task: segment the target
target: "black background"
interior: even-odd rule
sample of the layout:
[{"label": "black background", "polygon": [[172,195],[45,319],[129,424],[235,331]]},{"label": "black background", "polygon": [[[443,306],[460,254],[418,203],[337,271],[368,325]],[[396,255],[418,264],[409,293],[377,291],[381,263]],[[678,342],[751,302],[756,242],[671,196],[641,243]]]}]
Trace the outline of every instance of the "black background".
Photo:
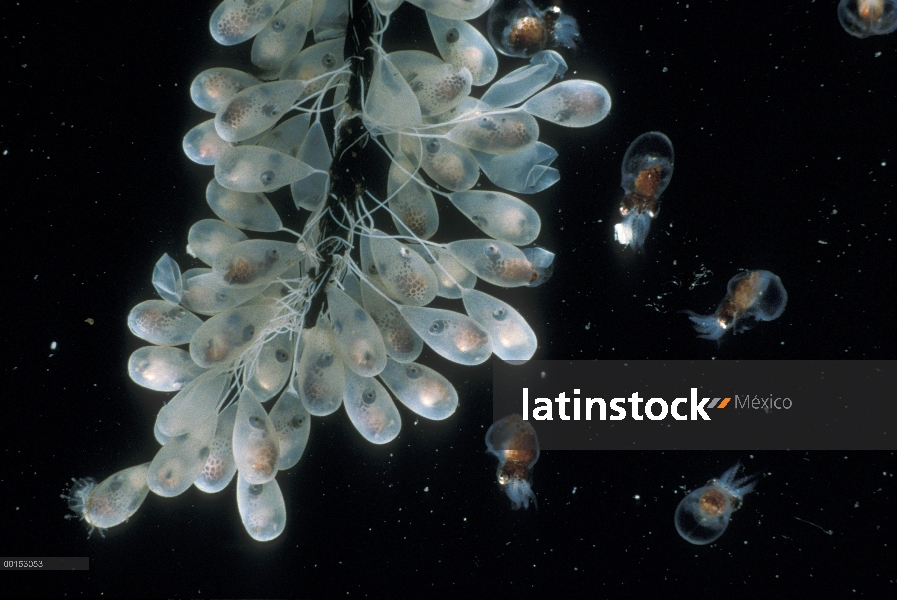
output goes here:
[{"label": "black background", "polygon": [[[165,396],[141,390],[126,377],[127,356],[141,344],[126,330],[125,317],[135,303],[155,296],[150,281],[153,264],[167,251],[186,268],[186,231],[194,221],[212,216],[202,197],[211,169],[194,166],[180,152],[182,134],[206,117],[189,103],[189,83],[203,68],[244,63],[248,48],[220,49],[207,34],[212,2],[9,3],[2,12],[4,81],[0,139],[7,257],[4,403],[0,512],[4,529],[2,555],[91,556],[90,572],[9,575],[4,594],[91,596],[295,596],[452,597],[472,590],[504,597],[557,595],[610,597],[695,594],[882,597],[895,593],[895,462],[893,452],[545,452],[534,469],[539,511],[514,512],[499,488],[482,438],[491,422],[491,369],[457,367],[426,351],[423,360],[448,376],[462,395],[458,413],[443,423],[426,422],[403,410],[404,431],[386,448],[365,443],[340,413],[314,421],[310,444],[299,466],[279,477],[290,515],[284,535],[267,545],[251,541],[240,523],[232,487],[214,497],[192,490],[173,500],[150,496],[130,522],[89,539],[58,497],[71,477],[106,475],[154,457],[152,424]],[[541,140],[557,147],[562,182],[532,200],[544,222],[538,243],[558,253],[558,270],[548,285],[532,290],[485,290],[510,300],[527,317],[539,336],[542,359],[893,359],[894,197],[897,34],[858,41],[840,29],[834,2],[658,2],[636,3],[567,2],[565,10],[579,20],[585,41],[566,76],[597,80],[609,89],[614,106],[604,122],[582,131],[543,126]],[[676,169],[641,257],[614,242],[622,156],[631,140],[650,129],[665,132],[676,146]],[[780,276],[790,296],[783,317],[717,344],[697,339],[681,310],[713,311],[731,279],[742,268],[770,270]],[[705,548],[689,545],[674,532],[673,513],[683,494],[740,461],[763,478],[718,542]],[[433,48],[418,10],[406,6],[393,17],[403,47]],[[472,230],[445,206],[438,242],[472,235]],[[503,69],[516,68],[523,61],[502,58]],[[702,268],[710,274],[690,289]]]}]

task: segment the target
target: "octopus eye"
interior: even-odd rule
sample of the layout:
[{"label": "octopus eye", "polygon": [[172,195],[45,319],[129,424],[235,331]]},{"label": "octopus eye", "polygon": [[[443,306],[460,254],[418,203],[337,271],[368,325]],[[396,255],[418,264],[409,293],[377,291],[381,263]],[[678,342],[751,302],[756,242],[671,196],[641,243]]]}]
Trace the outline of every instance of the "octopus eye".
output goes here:
[{"label": "octopus eye", "polygon": [[431,154],[435,154],[439,152],[440,148],[440,144],[438,140],[434,138],[430,138],[426,143],[425,147],[427,152]]},{"label": "octopus eye", "polygon": [[433,322],[429,327],[429,332],[434,335],[439,335],[443,333],[445,329],[445,321],[440,319]]},{"label": "octopus eye", "polygon": [[334,67],[336,63],[336,60],[333,54],[327,53],[321,58],[321,63],[325,68],[330,69]]},{"label": "octopus eye", "polygon": [[263,185],[267,186],[274,182],[275,176],[274,171],[270,170],[267,170],[260,175],[260,179]]},{"label": "octopus eye", "polygon": [[328,352],[321,355],[317,360],[315,364],[316,367],[323,369],[327,368],[333,364],[334,360],[334,355]]},{"label": "octopus eye", "polygon": [[445,34],[445,39],[447,43],[451,44],[457,42],[460,38],[459,32],[457,28],[451,27]]},{"label": "octopus eye", "polygon": [[369,405],[373,403],[376,399],[376,391],[372,388],[366,388],[362,393],[362,400],[364,404]]}]

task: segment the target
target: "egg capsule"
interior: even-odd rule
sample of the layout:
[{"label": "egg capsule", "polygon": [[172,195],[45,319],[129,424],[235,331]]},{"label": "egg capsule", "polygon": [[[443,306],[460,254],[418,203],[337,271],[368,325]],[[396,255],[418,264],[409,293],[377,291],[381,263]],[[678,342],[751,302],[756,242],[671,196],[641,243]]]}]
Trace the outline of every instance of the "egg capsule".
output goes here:
[{"label": "egg capsule", "polygon": [[149,463],[122,470],[98,484],[92,478],[74,479],[68,493],[60,496],[67,501],[69,507],[75,514],[65,518],[77,518],[84,521],[89,527],[89,536],[97,528],[103,537],[104,530],[124,522],[137,511],[150,491],[146,483]]},{"label": "egg capsule", "polygon": [[445,19],[428,12],[427,17],[438,51],[444,60],[458,68],[463,67],[467,68],[471,74],[473,85],[484,85],[490,82],[496,75],[498,68],[498,60],[495,52],[486,39],[475,27],[464,21]]}]

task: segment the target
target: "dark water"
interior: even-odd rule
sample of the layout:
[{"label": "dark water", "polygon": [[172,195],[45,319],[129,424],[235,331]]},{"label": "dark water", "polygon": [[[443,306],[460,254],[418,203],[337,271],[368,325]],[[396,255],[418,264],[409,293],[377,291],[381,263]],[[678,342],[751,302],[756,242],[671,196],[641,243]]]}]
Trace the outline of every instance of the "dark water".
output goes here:
[{"label": "dark water", "polygon": [[[126,357],[141,344],[126,331],[125,317],[134,303],[152,297],[151,268],[164,251],[185,262],[186,231],[195,220],[212,216],[202,199],[210,170],[190,164],[179,149],[184,132],[204,118],[188,102],[189,82],[203,68],[231,64],[248,50],[216,48],[208,36],[209,7],[104,2],[54,6],[10,5],[5,20],[6,101],[2,129],[8,264],[6,357],[7,377],[2,493],[7,555],[91,556],[90,572],[37,574],[6,591],[41,596],[293,596],[454,597],[474,591],[508,597],[724,594],[733,597],[861,596],[878,598],[894,593],[894,452],[543,452],[533,474],[540,510],[514,511],[499,489],[483,437],[491,422],[491,367],[461,368],[425,351],[426,360],[457,386],[462,405],[448,422],[428,422],[404,411],[400,438],[382,449],[364,442],[341,413],[314,421],[311,442],[299,466],[279,477],[289,519],[284,535],[268,545],[251,541],[240,523],[232,487],[212,497],[193,490],[169,501],[152,495],[128,523],[88,540],[81,525],[63,520],[66,508],[58,496],[71,476],[101,477],[154,457],[152,425],[164,395],[142,391],[127,379]],[[555,277],[540,289],[493,292],[517,306],[539,335],[538,359],[893,359],[895,326],[890,283],[894,272],[895,145],[893,131],[897,36],[856,39],[841,30],[833,3],[565,3],[564,10],[578,19],[585,43],[575,55],[565,51],[572,76],[605,84],[614,102],[608,119],[583,131],[544,126],[541,140],[557,148],[561,183],[530,200],[543,219],[539,244],[558,253]],[[639,133],[662,130],[676,146],[675,171],[641,256],[613,240],[623,153]],[[764,269],[779,275],[790,297],[783,316],[717,344],[697,339],[681,309],[709,314],[723,298],[728,280],[741,269]],[[762,477],[717,543],[699,548],[680,539],[672,515],[685,493],[739,462]],[[401,46],[430,48],[429,32],[409,6],[393,17]],[[456,213],[436,238],[444,242],[472,232]],[[895,412],[881,418],[893,430]],[[505,70],[523,63],[502,58]]]}]

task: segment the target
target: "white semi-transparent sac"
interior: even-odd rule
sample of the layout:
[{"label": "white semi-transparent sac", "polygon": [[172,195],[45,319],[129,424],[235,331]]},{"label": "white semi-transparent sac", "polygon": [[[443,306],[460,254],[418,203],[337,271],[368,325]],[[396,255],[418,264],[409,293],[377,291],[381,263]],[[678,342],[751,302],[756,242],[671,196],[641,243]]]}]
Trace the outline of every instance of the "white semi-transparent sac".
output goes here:
[{"label": "white semi-transparent sac", "polygon": [[425,247],[418,245],[409,245],[412,249],[419,253],[431,267],[437,278],[439,286],[437,296],[452,299],[460,299],[463,289],[471,289],[476,285],[477,277],[470,271],[445,248]]},{"label": "white semi-transparent sac", "polygon": [[596,124],[606,117],[611,107],[611,99],[606,89],[598,83],[582,80],[573,80],[560,83],[534,96],[522,106],[523,110],[548,121],[569,127],[585,127]]},{"label": "white semi-transparent sac", "polygon": [[409,3],[419,7],[434,15],[448,19],[457,19],[466,20],[473,19],[482,15],[491,5],[493,0],[408,0]]},{"label": "white semi-transparent sac", "polygon": [[298,157],[300,148],[309,142],[306,138],[311,124],[311,114],[305,113],[283,119],[274,127],[257,138],[257,144],[270,148],[291,156]]},{"label": "white semi-transparent sac", "polygon": [[550,279],[553,274],[555,264],[554,262],[555,254],[537,246],[527,248],[523,249],[523,253],[526,259],[532,264],[535,274],[533,279],[526,287],[537,287],[543,285]]},{"label": "white semi-transparent sac", "polygon": [[532,265],[521,250],[510,244],[496,240],[481,239],[483,240],[464,240],[450,243],[446,246],[460,262],[477,276],[488,282],[501,287],[515,287],[528,285],[535,277],[536,273]]},{"label": "white semi-transparent sac", "polygon": [[398,435],[401,428],[401,417],[389,394],[382,384],[374,378],[361,376],[347,369],[344,403],[347,414],[355,427],[367,441],[377,444],[385,444],[392,440]]},{"label": "white semi-transparent sac", "polygon": [[414,306],[424,306],[435,298],[439,286],[434,273],[423,258],[406,246],[374,230],[370,243],[371,252],[381,281],[389,293],[395,300]]},{"label": "white semi-transparent sac", "polygon": [[219,278],[221,282],[233,287],[258,287],[272,282],[288,269],[296,265],[301,257],[300,253],[295,244],[266,240],[246,240],[248,241],[235,243],[223,249],[216,255],[213,265],[213,271]]},{"label": "white semi-transparent sac", "polygon": [[284,64],[280,73],[280,79],[300,79],[309,83],[299,101],[319,92],[325,88],[326,82],[324,75],[335,71],[342,67],[344,63],[343,51],[345,44],[345,39],[341,37],[318,43],[305,49],[296,57]]},{"label": "white semi-transparent sac", "polygon": [[358,277],[353,273],[347,273],[342,281],[342,289],[351,300],[360,305],[364,304],[362,297],[361,282]]},{"label": "white semi-transparent sac", "polygon": [[219,158],[215,165],[215,178],[225,188],[245,192],[269,192],[298,181],[318,171],[313,167],[286,154],[272,149],[255,146],[236,146],[225,151]]},{"label": "white semi-transparent sac", "polygon": [[476,225],[485,233],[496,239],[520,246],[533,242],[538,236],[541,226],[541,222],[537,212],[526,203],[508,194],[497,192],[468,191],[449,195],[450,201]]},{"label": "white semi-transparent sac", "polygon": [[[148,492],[174,497],[194,486],[206,493],[222,492],[234,478],[240,517],[250,537],[267,542],[286,530],[287,512],[277,473],[297,465],[309,440],[312,418],[344,411],[363,441],[386,445],[400,436],[403,413],[435,420],[450,419],[466,394],[427,364],[435,354],[458,364],[477,365],[495,355],[504,361],[526,361],[537,351],[536,337],[512,301],[496,299],[490,286],[509,288],[542,285],[550,276],[555,254],[537,246],[542,220],[527,197],[558,183],[557,152],[539,139],[540,120],[574,128],[599,123],[611,106],[601,84],[577,80],[560,81],[568,67],[558,52],[536,48],[497,82],[498,54],[479,27],[493,0],[408,0],[425,12],[433,43],[393,53],[389,16],[402,0],[374,0],[372,19],[365,0],[225,0],[213,11],[209,26],[214,40],[229,46],[251,41],[251,72],[214,67],[197,74],[189,88],[192,101],[209,114],[184,135],[182,146],[191,161],[208,166],[207,215],[188,229],[186,251],[195,261],[164,255],[153,268],[152,283],[159,297],[138,303],[127,320],[133,333],[150,344],[132,353],[127,367],[132,380],[146,388],[175,394],[157,414],[152,434],[161,445],[151,463],[118,474],[100,484],[79,480],[67,497],[77,515],[94,527],[109,527],[128,519]],[[450,239],[451,224],[468,219],[482,231],[480,239]],[[350,8],[354,18],[370,21],[371,40],[348,26]],[[361,53],[373,71],[368,82],[355,66]]]},{"label": "white semi-transparent sac", "polygon": [[445,19],[428,12],[427,16],[434,40],[440,54],[443,59],[458,68],[464,67],[472,74],[472,85],[479,86],[487,84],[495,77],[498,67],[497,55],[483,35],[479,33],[475,27],[462,20]]},{"label": "white semi-transparent sac", "polygon": [[153,271],[152,283],[155,289],[163,299],[175,304],[181,301],[183,293],[183,277],[179,265],[168,254],[164,254],[156,264]]},{"label": "white semi-transparent sac", "polygon": [[187,249],[188,253],[210,266],[214,263],[215,257],[224,249],[237,242],[248,240],[247,235],[234,226],[216,219],[203,219],[194,224],[188,232],[188,242]]},{"label": "white semi-transparent sac", "polygon": [[377,58],[367,97],[367,103],[364,114],[365,125],[374,133],[397,131],[421,125],[423,121],[420,106],[417,98],[399,70],[385,54],[381,54]]},{"label": "white semi-transparent sac", "polygon": [[[74,480],[68,494],[61,495],[67,502],[72,511],[89,525],[91,534],[96,527],[102,533],[104,529],[123,523],[139,509],[149,492],[147,477],[149,462],[119,471],[98,484],[93,479],[87,478],[78,480]],[[68,518],[75,515],[67,515]]]},{"label": "white semi-transparent sac", "polygon": [[252,391],[261,403],[272,398],[283,389],[291,374],[295,343],[290,334],[285,332],[278,335],[265,342],[258,353],[258,361],[250,376],[243,376],[246,389]]},{"label": "white semi-transparent sac", "polygon": [[227,189],[223,187],[213,179],[206,188],[206,199],[213,212],[220,218],[238,228],[250,231],[265,232],[274,232],[280,230],[283,226],[280,218],[270,201],[261,193],[246,193]]},{"label": "white semi-transparent sac", "polygon": [[275,307],[266,305],[250,305],[235,308],[210,318],[197,330],[190,342],[190,355],[199,366],[207,368],[218,367],[226,367],[236,362],[246,350],[254,346],[267,325],[275,314]]},{"label": "white semi-transparent sac", "polygon": [[388,204],[393,221],[400,233],[404,234],[409,233],[421,239],[430,239],[436,232],[439,225],[439,215],[436,202],[432,191],[425,187],[413,177],[414,168],[411,162],[403,155],[396,155],[390,169],[387,191],[390,199]]},{"label": "white semi-transparent sac", "polygon": [[186,491],[201,474],[211,450],[211,446],[217,426],[218,415],[213,412],[196,423],[188,432],[170,438],[158,452],[149,466],[147,481],[150,490],[160,496],[169,497],[177,496]]},{"label": "white semi-transparent sac", "polygon": [[280,12],[256,35],[252,46],[251,55],[252,63],[264,70],[275,71],[288,59],[299,53],[305,40],[308,29],[312,16],[313,5],[312,0],[299,0],[292,3],[288,2],[284,9]]},{"label": "white semi-transparent sac", "polygon": [[261,83],[261,81],[248,73],[234,69],[221,67],[209,69],[196,76],[191,84],[190,92],[193,103],[198,107],[208,112],[216,113],[224,107],[236,94],[245,89]]},{"label": "white semi-transparent sac", "polygon": [[303,404],[310,414],[317,416],[326,416],[336,411],[341,406],[346,383],[345,368],[338,354],[329,323],[322,319],[315,328],[304,331],[305,346],[297,369],[295,386],[298,391]]},{"label": "white semi-transparent sac", "polygon": [[362,377],[372,377],[380,373],[386,365],[387,355],[382,336],[376,324],[362,307],[338,288],[330,288],[327,293],[328,303],[330,307],[333,336],[337,350],[344,365]]},{"label": "white semi-transparent sac", "polygon": [[458,406],[458,395],[455,389],[447,379],[429,367],[415,363],[404,364],[390,360],[380,377],[401,403],[414,412],[428,419],[437,420],[445,419],[452,415]]},{"label": "white semi-transparent sac", "polygon": [[535,144],[539,135],[539,127],[534,118],[526,112],[519,110],[492,114],[486,112],[475,119],[466,120],[457,125],[447,134],[447,138],[453,142],[466,148],[492,154],[513,154],[524,150]]},{"label": "white semi-transparent sac", "polygon": [[196,331],[203,324],[200,319],[179,305],[163,300],[147,300],[134,307],[128,317],[128,325],[134,335],[154,344],[164,346],[174,346],[188,343]]},{"label": "white semi-transparent sac", "polygon": [[314,211],[323,203],[329,188],[329,177],[328,173],[332,162],[332,158],[323,129],[319,121],[309,127],[301,142],[295,152],[296,157],[318,171],[291,184],[290,188],[292,197],[296,206],[307,210]]},{"label": "white semi-transparent sac", "polygon": [[534,194],[544,190],[558,182],[560,178],[559,171],[549,166],[557,156],[557,152],[552,148],[538,141],[536,144],[520,152],[509,155],[495,155],[479,152],[472,152],[482,171],[488,179],[498,186],[512,192],[528,194]]},{"label": "white semi-transparent sac", "polygon": [[238,409],[237,404],[232,404],[219,415],[216,431],[210,446],[210,451],[199,477],[194,481],[194,485],[203,492],[210,493],[216,493],[222,491],[230,482],[233,478],[237,469],[233,451],[233,432]]},{"label": "white semi-transparent sac", "polygon": [[253,393],[247,390],[240,395],[233,432],[233,451],[235,460],[241,479],[251,484],[262,484],[273,480],[276,475],[280,449],[274,426],[269,416]]},{"label": "white semi-transparent sac", "polygon": [[409,85],[417,97],[422,117],[431,117],[441,115],[461,103],[470,93],[472,82],[472,76],[466,66],[456,70],[452,64],[442,64],[434,67],[418,69]]},{"label": "white semi-transparent sac", "polygon": [[417,359],[423,349],[423,341],[403,318],[394,304],[387,300],[368,283],[361,283],[361,295],[365,310],[375,322],[381,334],[388,357],[400,362],[409,362]]},{"label": "white semi-transparent sac", "polygon": [[182,144],[184,152],[192,161],[202,165],[214,165],[217,161],[233,144],[225,141],[216,133],[214,118],[194,127],[185,136]]},{"label": "white semi-transparent sac", "polygon": [[452,191],[463,191],[472,188],[478,179],[479,171],[475,157],[468,149],[445,138],[432,137],[425,140],[424,149],[421,157],[420,168],[437,183]]},{"label": "white semi-transparent sac", "polygon": [[277,435],[280,451],[277,466],[278,470],[290,469],[298,463],[306,447],[310,435],[311,421],[311,416],[305,408],[299,396],[292,387],[288,386],[274,405],[269,414]]},{"label": "white semi-transparent sac", "polygon": [[238,509],[245,528],[252,538],[261,541],[270,541],[281,534],[286,524],[286,509],[284,499],[276,480],[272,480],[261,484],[252,484],[245,481],[242,477],[237,476],[237,499]]},{"label": "white semi-transparent sac", "polygon": [[195,428],[196,424],[206,419],[217,411],[218,404],[223,396],[229,378],[227,374],[219,370],[206,372],[189,383],[179,392],[159,411],[156,421],[156,428],[160,433],[168,438],[182,435],[189,432]]},{"label": "white semi-transparent sac", "polygon": [[251,2],[243,0],[225,0],[214,11],[210,20],[210,30],[213,37],[220,45],[235,45],[250,39],[263,30],[284,2],[284,0],[262,0]]},{"label": "white semi-transparent sac", "polygon": [[567,64],[559,54],[553,51],[547,50],[538,53],[532,57],[529,65],[516,69],[496,82],[485,91],[481,99],[482,103],[493,108],[501,108],[518,104],[524,101],[550,83],[554,78],[563,76],[567,69]]},{"label": "white semi-transparent sac", "polygon": [[191,276],[187,280],[182,305],[193,312],[203,315],[215,315],[238,306],[262,293],[264,289],[262,286],[254,287],[237,287],[224,283],[209,269]]},{"label": "white semi-transparent sac", "polygon": [[178,391],[205,371],[193,362],[188,352],[184,350],[167,346],[145,346],[135,351],[130,357],[128,363],[128,371],[132,381],[143,387],[157,391],[166,392]]},{"label": "white semi-transparent sac", "polygon": [[509,361],[527,361],[534,355],[537,345],[536,336],[523,317],[514,309],[506,303],[477,290],[463,290],[463,302],[468,315],[484,327],[490,336],[493,351],[499,358]]},{"label": "white semi-transparent sac", "polygon": [[492,345],[488,334],[485,329],[470,317],[449,310],[421,307],[404,306],[399,309],[401,314],[428,346],[447,359],[460,364],[471,365],[479,364],[488,359],[492,352]]}]

